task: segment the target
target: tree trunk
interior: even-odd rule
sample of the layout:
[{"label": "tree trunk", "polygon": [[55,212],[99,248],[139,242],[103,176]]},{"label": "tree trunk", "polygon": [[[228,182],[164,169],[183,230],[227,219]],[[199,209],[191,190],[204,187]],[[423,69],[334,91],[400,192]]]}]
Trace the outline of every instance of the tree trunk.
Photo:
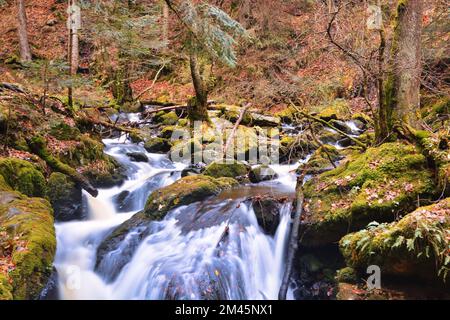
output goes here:
[{"label": "tree trunk", "polygon": [[17,10],[18,16],[18,32],[20,51],[20,57],[22,62],[28,62],[32,60],[31,50],[28,39],[27,26],[27,21],[25,9],[25,5],[24,0],[18,0],[17,2],[18,12]]},{"label": "tree trunk", "polygon": [[200,71],[198,64],[198,60],[195,54],[191,53],[189,58],[191,75],[196,96],[194,100],[190,101],[188,104],[188,109],[189,119],[192,121],[205,121],[210,122],[207,110],[207,91],[203,80]]},{"label": "tree trunk", "polygon": [[422,69],[421,62],[422,9],[422,0],[398,0],[397,13],[395,18],[394,31],[390,58],[387,73],[383,83],[383,90],[380,100],[379,116],[380,122],[380,133],[377,140],[381,142],[386,140],[396,128],[400,128],[404,126],[418,129],[420,124],[420,116],[419,112],[420,104],[420,78]]},{"label": "tree trunk", "polygon": [[169,41],[169,7],[167,3],[165,1],[163,4],[163,22],[162,33],[164,46],[165,50],[167,50]]}]

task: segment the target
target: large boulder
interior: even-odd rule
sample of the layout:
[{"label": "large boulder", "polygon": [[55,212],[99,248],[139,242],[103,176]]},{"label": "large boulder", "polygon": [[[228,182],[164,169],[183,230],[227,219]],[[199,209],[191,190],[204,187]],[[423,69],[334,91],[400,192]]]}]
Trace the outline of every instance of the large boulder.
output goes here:
[{"label": "large boulder", "polygon": [[137,162],[147,162],[150,160],[144,152],[130,152],[126,154],[132,161]]},{"label": "large boulder", "polygon": [[0,299],[13,299],[20,300],[37,298],[40,292],[45,285],[51,273],[56,247],[56,241],[52,209],[48,201],[40,198],[29,198],[17,192],[9,191],[0,191],[0,257],[4,268],[0,268]]},{"label": "large boulder", "polygon": [[450,279],[450,241],[448,234],[450,227],[450,197],[433,205],[425,207],[420,207],[397,222],[380,224],[374,223],[364,230],[350,234],[341,239],[340,244],[341,251],[346,260],[347,264],[351,267],[364,272],[369,265],[378,265],[384,275],[407,276],[429,280],[437,280],[438,276],[444,281]]},{"label": "large boulder", "polygon": [[370,148],[363,154],[353,153],[335,169],[314,177],[304,185],[304,193],[306,198],[304,220],[302,224],[302,246],[317,246],[335,243],[343,236],[348,233],[363,228],[372,221],[385,222],[391,222],[399,215],[409,212],[415,208],[418,197],[424,201],[435,193],[435,187],[432,173],[428,168],[426,159],[414,146],[398,142],[394,143],[386,143],[378,147]]},{"label": "large boulder", "polygon": [[152,192],[147,201],[144,212],[155,220],[159,220],[163,218],[169,210],[185,205],[205,199],[205,198],[219,194],[222,190],[230,188],[235,185],[237,185],[237,181],[231,178],[220,178],[218,179],[203,175],[198,175],[194,176],[188,176],[181,179],[170,185]]},{"label": "large boulder", "polygon": [[77,220],[82,218],[82,192],[81,187],[74,182],[71,178],[61,173],[55,172],[50,175],[48,182],[48,195],[54,211],[54,216],[56,221],[64,221]]},{"label": "large boulder", "polygon": [[0,158],[0,174],[3,176],[6,183],[16,190],[28,196],[43,197],[47,196],[47,186],[45,178],[42,172],[33,164],[27,161],[15,158]]},{"label": "large boulder", "polygon": [[330,145],[324,144],[316,150],[313,154],[305,164],[300,165],[297,171],[300,175],[305,169],[308,174],[319,174],[331,170],[335,167],[337,162],[342,158],[339,152],[335,147]]},{"label": "large boulder", "polygon": [[233,161],[218,161],[210,164],[206,167],[203,173],[204,175],[209,176],[216,178],[224,177],[235,178],[245,176],[249,173],[249,166],[241,162]]}]

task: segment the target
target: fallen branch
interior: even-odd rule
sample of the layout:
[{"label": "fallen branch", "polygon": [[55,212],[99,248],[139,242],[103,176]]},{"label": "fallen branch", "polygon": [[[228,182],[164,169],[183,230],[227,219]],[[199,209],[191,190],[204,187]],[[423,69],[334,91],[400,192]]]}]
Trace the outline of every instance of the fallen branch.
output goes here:
[{"label": "fallen branch", "polygon": [[337,128],[328,122],[324,120],[314,116],[302,111],[296,106],[291,102],[292,107],[294,107],[300,114],[309,119],[320,123],[332,129],[342,135],[348,138],[364,149],[368,148],[367,147],[366,145],[356,138],[348,134]]},{"label": "fallen branch", "polygon": [[164,63],[158,71],[155,76],[152,83],[149,87],[145,89],[136,96],[135,100],[139,100],[139,98],[145,94],[147,92],[152,89],[156,82],[159,77],[160,74],[164,68],[166,64]]},{"label": "fallen branch", "polygon": [[234,126],[230,135],[227,140],[225,145],[223,149],[223,153],[225,156],[228,149],[230,144],[233,139],[238,127],[242,120],[247,110],[251,105],[250,103],[247,103],[243,108],[240,113],[239,117]]},{"label": "fallen branch", "polygon": [[88,179],[82,175],[70,166],[63,163],[59,160],[51,155],[47,148],[44,138],[37,136],[27,141],[31,151],[37,155],[45,161],[49,167],[58,172],[65,174],[70,177],[92,196],[96,198],[98,194],[98,190],[92,186]]},{"label": "fallen branch", "polygon": [[103,126],[109,128],[124,132],[129,133],[133,133],[136,131],[133,129],[127,128],[123,126],[119,126],[116,124],[110,123],[102,120],[94,119],[93,119],[89,117],[81,117],[81,120],[95,124]]}]

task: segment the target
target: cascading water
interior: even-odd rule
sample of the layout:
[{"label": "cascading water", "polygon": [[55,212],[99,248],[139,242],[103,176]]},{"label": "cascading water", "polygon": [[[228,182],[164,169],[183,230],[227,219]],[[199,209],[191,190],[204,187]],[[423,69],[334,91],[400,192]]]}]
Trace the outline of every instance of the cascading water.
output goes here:
[{"label": "cascading water", "polygon": [[[170,162],[165,156],[146,153],[142,147],[120,139],[105,140],[106,152],[114,157],[127,168],[128,179],[122,186],[109,189],[100,190],[97,199],[85,194],[89,216],[87,221],[60,223],[56,225],[58,245],[55,266],[58,272],[60,298],[65,299],[276,299],[284,270],[284,259],[290,223],[291,203],[282,206],[280,221],[274,237],[267,235],[261,230],[250,202],[246,201],[243,190],[252,190],[251,186],[210,199],[172,210],[162,221],[150,223],[148,235],[139,241],[130,259],[113,276],[110,268],[95,269],[97,248],[111,230],[127,220],[144,207],[148,195],[154,190],[172,183],[179,178],[183,165]],[[279,175],[279,179],[258,186],[271,193],[275,191],[293,193],[295,186],[295,174],[290,173],[296,166],[272,166]],[[103,264],[113,266],[129,247],[129,243],[136,240],[137,229],[131,229],[118,248],[105,256]],[[127,156],[128,152],[144,152],[150,162],[131,162]],[[122,198],[119,205],[117,198]]]}]

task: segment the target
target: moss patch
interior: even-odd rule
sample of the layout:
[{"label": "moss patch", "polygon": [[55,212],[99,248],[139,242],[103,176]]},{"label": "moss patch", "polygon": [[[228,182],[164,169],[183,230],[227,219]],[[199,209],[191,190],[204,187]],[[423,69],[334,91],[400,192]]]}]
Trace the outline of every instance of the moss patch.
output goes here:
[{"label": "moss patch", "polygon": [[304,188],[306,200],[305,211],[304,231],[302,245],[313,246],[322,245],[337,242],[343,236],[349,232],[363,228],[372,221],[387,222],[393,221],[400,214],[408,212],[416,208],[418,196],[423,201],[435,192],[435,186],[425,158],[414,146],[399,142],[384,144],[376,148],[370,148],[363,154],[352,154],[335,169],[315,177],[306,183]]},{"label": "moss patch", "polygon": [[22,299],[32,299],[36,298],[44,286],[52,270],[52,264],[56,248],[56,242],[52,210],[48,201],[40,198],[28,198],[18,195],[16,199],[11,198],[7,201],[3,201],[0,205],[0,225],[3,231],[3,237],[9,237],[12,249],[6,256],[6,260],[11,266],[10,271],[5,274],[0,274],[0,295],[7,298]]},{"label": "moss patch", "polygon": [[234,178],[247,175],[250,169],[248,166],[243,163],[239,162],[227,163],[224,161],[222,162],[214,162],[207,166],[203,174],[207,176],[210,176],[215,178],[224,177]]},{"label": "moss patch", "polygon": [[5,182],[14,189],[28,196],[46,197],[47,191],[46,181],[42,172],[37,169],[33,164],[27,161],[14,158],[0,158],[0,173],[3,177]]}]

